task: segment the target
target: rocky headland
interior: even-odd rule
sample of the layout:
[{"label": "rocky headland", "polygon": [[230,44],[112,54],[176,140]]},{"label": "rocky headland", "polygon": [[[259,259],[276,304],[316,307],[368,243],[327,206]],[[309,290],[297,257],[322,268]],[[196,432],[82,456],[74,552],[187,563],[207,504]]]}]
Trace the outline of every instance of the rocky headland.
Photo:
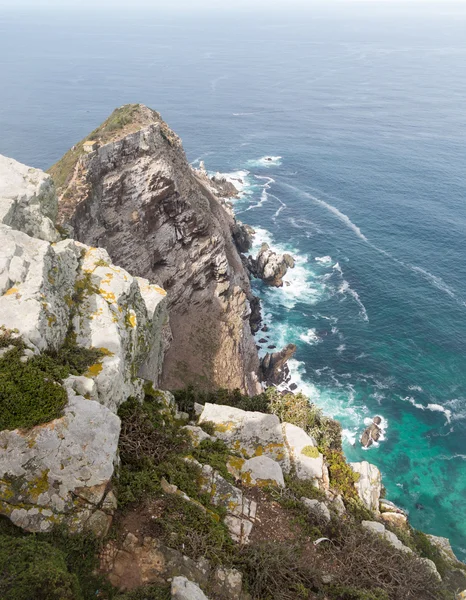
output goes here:
[{"label": "rocky headland", "polygon": [[[68,152],[47,174],[0,156],[0,566],[0,598],[7,600],[129,600],[174,598],[180,600],[289,600],[297,598],[339,600],[451,600],[464,597],[466,567],[456,559],[447,539],[424,535],[410,526],[408,514],[384,497],[381,472],[368,462],[347,464],[341,448],[341,427],[300,393],[280,392],[276,386],[288,377],[286,363],[297,349],[292,345],[259,359],[253,334],[260,328],[259,303],[251,291],[244,255],[251,247],[252,230],[236,220],[226,199],[236,192],[226,179],[188,165],[180,141],[157,113],[139,104],[119,108],[106,122]],[[254,263],[255,274],[276,286],[294,262],[263,248]],[[378,440],[379,423],[375,419],[361,439],[365,446]]]}]

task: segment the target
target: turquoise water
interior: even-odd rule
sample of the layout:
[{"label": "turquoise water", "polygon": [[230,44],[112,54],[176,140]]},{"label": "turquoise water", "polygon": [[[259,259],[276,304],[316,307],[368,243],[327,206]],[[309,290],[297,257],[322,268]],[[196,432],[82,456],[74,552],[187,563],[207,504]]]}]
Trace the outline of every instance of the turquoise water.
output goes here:
[{"label": "turquoise water", "polygon": [[[348,3],[337,10],[292,14],[201,15],[188,18],[133,12],[129,14],[0,14],[0,152],[45,169],[107,116],[113,108],[126,102],[143,102],[158,109],[182,138],[190,161],[204,160],[209,170],[229,173],[243,181],[243,196],[234,203],[239,217],[257,229],[256,245],[265,240],[296,255],[298,265],[289,275],[289,285],[278,291],[254,283],[263,298],[271,344],[298,343],[292,376],[312,399],[343,423],[345,451],[351,460],[367,459],[381,468],[390,499],[409,510],[412,523],[426,531],[450,537],[459,556],[466,559],[466,264],[464,246],[466,227],[466,110],[466,10],[450,4],[405,7]],[[375,447],[363,451],[357,442],[366,421],[377,414],[384,418],[384,439]]]}]

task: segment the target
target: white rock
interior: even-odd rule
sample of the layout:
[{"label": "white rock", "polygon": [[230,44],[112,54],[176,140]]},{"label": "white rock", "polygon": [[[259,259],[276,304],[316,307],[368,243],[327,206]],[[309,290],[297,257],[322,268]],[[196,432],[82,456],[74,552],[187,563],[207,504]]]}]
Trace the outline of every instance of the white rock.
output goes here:
[{"label": "white rock", "polygon": [[375,513],[379,513],[379,505],[381,490],[382,489],[381,474],[379,470],[376,466],[365,461],[357,463],[350,463],[350,465],[355,472],[359,474],[359,480],[355,483],[355,487],[361,500],[367,508]]},{"label": "white rock", "polygon": [[215,425],[215,437],[223,440],[236,451],[240,453],[246,458],[264,455],[278,462],[286,474],[290,469],[289,453],[286,447],[281,425],[277,416],[258,412],[248,412],[233,407],[206,403],[199,420],[200,423],[211,422]]},{"label": "white rock", "polygon": [[328,523],[331,519],[330,511],[324,502],[321,502],[315,499],[309,499],[302,496],[301,501],[305,506],[309,512],[318,518],[323,520]]},{"label": "white rock", "polygon": [[385,526],[381,523],[373,521],[362,521],[361,526],[370,531],[379,535],[384,538],[393,546],[397,549],[407,553],[412,553],[412,550],[401,542],[395,534],[385,528]]},{"label": "white rock", "polygon": [[[64,416],[47,424],[34,427],[28,431],[18,430],[0,432],[0,498],[8,498],[8,502],[0,503],[2,513],[7,515],[17,525],[30,531],[42,531],[50,529],[56,522],[63,522],[82,528],[95,507],[104,496],[106,487],[113,474],[120,429],[120,419],[99,403],[75,395],[69,390],[69,403],[64,412]],[[75,496],[91,500],[76,509]]]},{"label": "white rock", "polygon": [[[299,479],[315,479],[322,480],[324,463],[322,454],[317,449],[317,445],[314,439],[310,436],[302,429],[290,423],[283,423],[283,431],[286,444],[289,451],[291,460],[295,469],[296,475]],[[315,456],[309,456],[309,454],[315,454]]]},{"label": "white rock", "polygon": [[282,469],[279,463],[266,456],[258,456],[248,460],[242,465],[241,474],[243,484],[248,485],[262,486],[273,485],[277,485],[281,487],[285,486],[284,478]]},{"label": "white rock", "polygon": [[42,171],[24,165],[12,159],[0,155],[0,222],[34,237],[52,242],[57,241],[61,238],[54,225],[57,214],[58,206],[55,190],[51,177]]},{"label": "white rock", "polygon": [[190,581],[185,577],[178,577],[173,578],[171,586],[171,596],[173,600],[209,600],[203,592],[198,585]]},{"label": "white rock", "polygon": [[192,442],[195,447],[199,446],[202,441],[207,440],[214,440],[215,438],[206,433],[202,428],[197,426],[188,425],[181,428],[187,431],[191,438]]}]

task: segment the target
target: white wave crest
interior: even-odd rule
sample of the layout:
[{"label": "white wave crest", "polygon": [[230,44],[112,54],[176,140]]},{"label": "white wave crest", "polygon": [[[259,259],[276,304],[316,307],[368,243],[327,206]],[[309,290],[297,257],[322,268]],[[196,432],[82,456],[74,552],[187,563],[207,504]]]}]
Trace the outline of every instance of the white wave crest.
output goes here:
[{"label": "white wave crest", "polygon": [[434,412],[439,412],[444,414],[446,418],[447,423],[450,423],[452,418],[452,411],[438,404],[430,403],[426,406],[418,402],[416,402],[414,398],[410,396],[408,396],[402,399],[408,402],[418,409],[423,411],[428,410]]},{"label": "white wave crest", "polygon": [[262,157],[258,159],[252,159],[247,162],[248,166],[255,167],[267,167],[280,166],[282,158],[281,156],[272,156],[268,155]]},{"label": "white wave crest", "polygon": [[326,265],[330,264],[332,262],[332,258],[329,256],[324,256],[322,257],[315,257],[315,261],[321,264]]},{"label": "white wave crest", "polygon": [[312,328],[307,330],[307,332],[300,335],[300,339],[310,345],[313,345],[322,341],[321,338],[317,335],[316,331],[317,330]]}]

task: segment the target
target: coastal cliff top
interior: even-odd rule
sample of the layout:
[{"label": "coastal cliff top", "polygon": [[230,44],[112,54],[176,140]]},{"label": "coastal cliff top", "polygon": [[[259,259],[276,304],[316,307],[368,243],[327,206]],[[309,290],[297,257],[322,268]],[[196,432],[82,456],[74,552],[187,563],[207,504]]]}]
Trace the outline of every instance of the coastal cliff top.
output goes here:
[{"label": "coastal cliff top", "polygon": [[73,177],[75,167],[80,157],[91,151],[91,144],[95,144],[94,149],[107,144],[115,142],[131,134],[156,124],[160,125],[163,137],[172,145],[181,145],[180,140],[164,121],[158,112],[142,104],[128,104],[115,109],[111,115],[98,127],[74,146],[56,163],[48,171],[54,181],[59,195]]}]

